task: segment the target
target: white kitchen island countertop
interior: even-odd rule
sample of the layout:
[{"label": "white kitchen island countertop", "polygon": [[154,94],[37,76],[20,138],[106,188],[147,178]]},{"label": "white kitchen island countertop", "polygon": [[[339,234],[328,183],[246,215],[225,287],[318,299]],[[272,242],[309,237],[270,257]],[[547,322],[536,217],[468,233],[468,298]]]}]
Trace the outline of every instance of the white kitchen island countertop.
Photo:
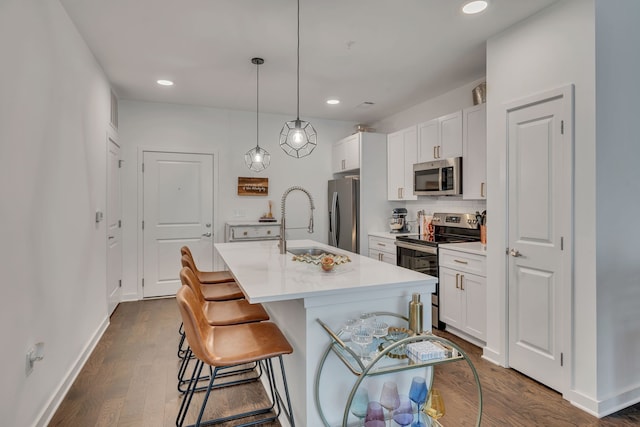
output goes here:
[{"label": "white kitchen island countertop", "polygon": [[250,302],[259,303],[325,296],[337,296],[355,293],[360,294],[388,287],[414,285],[425,285],[424,292],[432,292],[431,287],[435,288],[436,278],[410,270],[385,263],[310,240],[292,240],[287,242],[287,249],[315,247],[323,249],[330,253],[349,256],[352,262],[336,265],[332,271],[324,272],[319,265],[293,260],[292,253],[280,254],[276,241],[225,243],[216,243],[215,247]]},{"label": "white kitchen island countertop", "polygon": [[[251,303],[263,303],[273,322],[277,324],[294,349],[293,354],[283,357],[296,425],[314,427],[324,425],[315,402],[319,402],[330,426],[341,425],[347,399],[356,378],[334,354],[326,359],[316,389],[314,385],[321,357],[332,340],[316,320],[321,320],[335,331],[339,330],[347,319],[358,318],[362,312],[390,312],[407,316],[409,302],[414,293],[419,293],[426,306],[437,282],[437,278],[345,251],[310,240],[291,240],[287,242],[288,249],[307,247],[321,248],[331,253],[350,256],[351,262],[335,266],[332,272],[325,272],[318,265],[293,260],[292,253],[280,254],[276,241],[216,243],[215,247],[246,296]],[[379,395],[385,379],[384,375],[367,379],[371,395]],[[403,376],[392,376],[400,388],[408,390],[413,372]],[[389,325],[407,327],[407,322],[395,317]],[[280,415],[279,420],[283,427],[291,426],[286,417]],[[355,423],[356,418],[349,414],[351,424]],[[420,375],[430,375],[428,369]],[[424,327],[429,328],[428,320]]]}]

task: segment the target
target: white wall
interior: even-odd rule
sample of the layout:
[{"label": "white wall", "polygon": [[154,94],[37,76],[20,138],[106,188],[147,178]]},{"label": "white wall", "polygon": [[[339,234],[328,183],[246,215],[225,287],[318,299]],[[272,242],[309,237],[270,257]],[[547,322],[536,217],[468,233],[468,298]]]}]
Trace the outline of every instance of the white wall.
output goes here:
[{"label": "white wall", "polygon": [[598,356],[597,393],[600,411],[607,413],[617,410],[627,402],[640,400],[640,256],[638,249],[640,230],[632,220],[632,227],[623,227],[628,222],[621,220],[620,213],[640,212],[640,169],[638,165],[640,146],[637,122],[640,115],[640,85],[637,80],[640,75],[640,54],[638,56],[640,4],[637,0],[595,1],[596,68],[596,185],[596,215],[598,226],[593,227],[596,233],[597,323]]},{"label": "white wall", "polygon": [[[419,124],[444,115],[473,106],[472,89],[485,80],[484,77],[466,84],[439,96],[425,101],[415,106],[379,121],[372,125],[378,132],[391,133],[413,125]],[[423,210],[428,215],[438,212],[471,213],[484,210],[486,206],[485,200],[462,200],[462,196],[443,196],[439,197],[425,196],[420,196],[417,201],[393,202],[394,207],[405,207],[408,211],[407,218],[414,230],[418,211]]]},{"label": "white wall", "polygon": [[[332,143],[350,134],[356,123],[313,119],[308,118],[317,131],[319,144],[309,157],[298,159],[288,156],[278,146],[279,133],[284,123],[295,117],[260,114],[260,146],[271,154],[271,164],[265,171],[258,173],[250,171],[244,163],[244,153],[256,145],[256,113],[225,110],[193,106],[125,101],[121,101],[119,131],[125,165],[123,176],[123,249],[124,253],[123,280],[123,299],[137,299],[142,297],[138,267],[138,181],[139,177],[138,156],[142,149],[177,150],[214,153],[216,157],[219,196],[214,226],[215,242],[224,241],[224,223],[229,220],[257,221],[260,216],[268,211],[268,199],[273,201],[273,215],[279,220],[281,196],[286,189],[298,184],[311,192],[315,205],[315,231],[311,236],[304,230],[292,230],[287,232],[288,239],[309,238],[322,242],[327,242],[328,217],[327,212],[327,180],[331,178],[331,149]],[[291,192],[287,199],[287,226],[292,227],[305,227],[308,223],[308,202],[303,193]],[[269,177],[269,195],[265,197],[237,196],[237,180],[239,176]]]},{"label": "white wall", "polygon": [[595,411],[597,398],[596,363],[597,346],[596,327],[596,253],[595,248],[596,202],[594,188],[596,182],[595,95],[594,0],[568,0],[560,2],[487,41],[488,133],[488,188],[492,189],[487,205],[494,224],[505,224],[505,227],[489,227],[488,241],[505,243],[488,246],[487,296],[488,304],[487,322],[488,329],[486,354],[501,364],[506,361],[506,300],[506,260],[504,254],[507,240],[506,229],[506,145],[504,104],[527,96],[572,83],[575,85],[575,103],[574,210],[574,273],[573,378],[572,391],[564,397]]},{"label": "white wall", "polygon": [[[64,382],[72,375],[108,322],[106,302],[106,235],[104,223],[94,224],[95,210],[105,210],[106,188],[106,135],[109,118],[110,89],[102,71],[57,0],[5,0],[0,3],[0,51],[2,55],[0,86],[0,213],[0,261],[4,291],[0,311],[0,332],[3,372],[0,393],[0,423],[4,425],[25,426],[45,423],[69,384]],[[25,375],[25,356],[28,349],[39,340],[45,343],[44,360],[37,362],[30,376]]]}]

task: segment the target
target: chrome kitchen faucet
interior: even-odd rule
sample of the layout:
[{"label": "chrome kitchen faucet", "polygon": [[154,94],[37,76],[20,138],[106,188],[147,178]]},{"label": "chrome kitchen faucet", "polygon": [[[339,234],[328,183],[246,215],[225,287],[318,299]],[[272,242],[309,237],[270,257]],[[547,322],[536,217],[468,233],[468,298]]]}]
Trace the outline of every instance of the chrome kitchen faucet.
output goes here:
[{"label": "chrome kitchen faucet", "polygon": [[309,200],[310,206],[310,216],[308,230],[309,233],[313,233],[313,211],[315,208],[312,196],[307,190],[299,186],[293,186],[286,190],[283,194],[281,201],[281,226],[280,239],[278,245],[280,249],[280,254],[285,254],[287,250],[286,245],[286,228],[285,211],[286,199],[290,192],[297,190],[301,191],[306,194]]}]

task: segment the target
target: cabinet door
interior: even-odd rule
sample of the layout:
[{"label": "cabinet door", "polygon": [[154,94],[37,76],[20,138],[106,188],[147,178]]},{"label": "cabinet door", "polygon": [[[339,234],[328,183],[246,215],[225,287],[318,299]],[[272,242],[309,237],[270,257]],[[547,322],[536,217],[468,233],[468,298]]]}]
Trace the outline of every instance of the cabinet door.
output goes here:
[{"label": "cabinet door", "polygon": [[332,172],[335,173],[346,172],[356,170],[360,168],[360,134],[358,133],[350,136],[334,143],[332,149]]},{"label": "cabinet door", "polygon": [[440,149],[438,158],[460,157],[463,153],[462,144],[462,111],[458,111],[456,112],[439,118],[440,124]]},{"label": "cabinet door", "polygon": [[486,104],[479,105],[463,110],[463,199],[471,200],[486,199]]},{"label": "cabinet door", "polygon": [[344,140],[341,140],[334,143],[332,147],[332,173],[339,173],[343,171],[343,167],[344,163],[343,161],[345,156],[345,147]]},{"label": "cabinet door", "polygon": [[387,176],[388,200],[402,200],[401,195],[404,190],[404,159],[403,136],[401,131],[399,131],[388,135],[387,144]]},{"label": "cabinet door", "polygon": [[417,126],[411,126],[411,127],[392,133],[388,135],[387,150],[387,170],[388,200],[417,200],[417,196],[413,195],[413,165],[417,159]]},{"label": "cabinet door", "polygon": [[403,134],[404,162],[404,189],[402,196],[402,200],[417,200],[417,196],[413,192],[414,183],[413,182],[413,166],[417,161],[417,127],[413,126],[405,131]]},{"label": "cabinet door", "polygon": [[440,136],[439,123],[439,119],[434,119],[418,125],[418,153],[417,163],[432,161],[436,159],[437,149],[438,149]]},{"label": "cabinet door", "polygon": [[486,341],[486,278],[472,274],[463,274],[461,278],[461,291],[463,300],[463,305],[464,309],[462,330],[470,335],[483,341]]},{"label": "cabinet door", "polygon": [[350,171],[355,170],[360,168],[360,134],[359,133],[349,136],[343,140],[344,164],[344,171]]},{"label": "cabinet door", "polygon": [[460,329],[463,325],[462,318],[462,304],[460,286],[459,287],[460,276],[460,272],[447,268],[440,267],[439,272],[439,303],[441,320],[452,327]]}]

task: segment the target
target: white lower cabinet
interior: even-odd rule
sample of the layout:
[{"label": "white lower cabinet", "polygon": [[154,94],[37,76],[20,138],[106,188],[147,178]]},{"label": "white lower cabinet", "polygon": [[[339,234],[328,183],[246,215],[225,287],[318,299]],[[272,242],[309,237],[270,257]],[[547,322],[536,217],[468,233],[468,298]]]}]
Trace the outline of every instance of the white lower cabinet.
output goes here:
[{"label": "white lower cabinet", "polygon": [[391,238],[385,238],[377,236],[369,236],[369,257],[381,261],[391,264],[396,265],[397,261],[396,252],[395,239]]},{"label": "white lower cabinet", "polygon": [[447,330],[453,333],[460,332],[462,337],[469,336],[484,342],[486,341],[486,258],[480,255],[445,249],[440,249],[439,256],[440,302],[440,316],[442,321],[447,324]]}]

